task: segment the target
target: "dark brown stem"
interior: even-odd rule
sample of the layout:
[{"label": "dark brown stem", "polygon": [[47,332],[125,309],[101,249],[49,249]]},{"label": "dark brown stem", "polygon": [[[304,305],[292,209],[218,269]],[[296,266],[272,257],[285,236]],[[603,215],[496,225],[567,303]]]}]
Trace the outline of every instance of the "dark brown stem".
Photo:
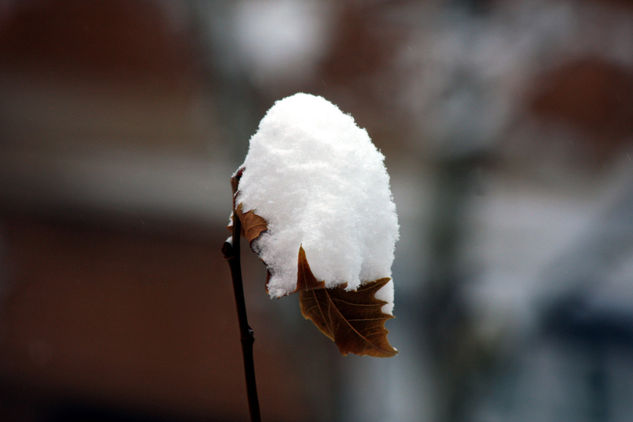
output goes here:
[{"label": "dark brown stem", "polygon": [[234,293],[239,325],[247,392],[251,422],[260,422],[261,419],[256,384],[253,354],[254,333],[248,323],[246,309],[243,286],[240,259],[240,242],[241,222],[234,212],[233,221],[232,237],[223,244],[222,251],[229,265],[233,284]]}]

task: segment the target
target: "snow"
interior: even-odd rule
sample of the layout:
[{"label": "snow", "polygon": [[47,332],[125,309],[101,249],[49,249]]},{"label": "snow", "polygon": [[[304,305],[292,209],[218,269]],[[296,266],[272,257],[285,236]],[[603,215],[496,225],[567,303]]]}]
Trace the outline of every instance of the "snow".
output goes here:
[{"label": "snow", "polygon": [[[314,276],[329,288],[346,284],[347,290],[355,290],[363,283],[385,277],[390,277],[395,245],[399,235],[398,221],[382,153],[376,149],[365,129],[358,128],[352,117],[322,97],[301,92],[276,102],[261,121],[257,132],[251,137],[249,151],[242,165],[245,169],[239,184],[239,191],[236,203],[241,203],[245,212],[252,210],[267,221],[268,229],[253,244],[254,249],[266,264],[271,275],[267,288],[271,297],[277,298],[294,292],[296,288],[298,251],[302,245]],[[381,310],[391,314],[393,307],[393,280],[376,293],[377,298],[388,302]]]}]

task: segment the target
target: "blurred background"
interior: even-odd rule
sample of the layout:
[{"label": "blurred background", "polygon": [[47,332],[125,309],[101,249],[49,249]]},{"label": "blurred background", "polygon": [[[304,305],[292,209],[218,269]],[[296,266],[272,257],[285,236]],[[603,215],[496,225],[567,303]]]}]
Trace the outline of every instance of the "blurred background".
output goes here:
[{"label": "blurred background", "polygon": [[633,2],[626,0],[560,0],[302,1],[0,0],[0,419],[4,421],[244,421],[248,419],[237,325],[228,269],[220,253],[231,205],[229,177],[242,161],[261,117],[274,101],[300,90],[324,96],[355,118],[385,155],[402,229],[393,269],[396,286],[396,319],[386,323],[399,355],[391,360],[338,355],[336,347],[300,316],[296,296],[270,301],[264,291],[265,269],[254,255],[245,251],[245,284],[249,315],[256,334],[255,358],[264,421],[633,421]]}]

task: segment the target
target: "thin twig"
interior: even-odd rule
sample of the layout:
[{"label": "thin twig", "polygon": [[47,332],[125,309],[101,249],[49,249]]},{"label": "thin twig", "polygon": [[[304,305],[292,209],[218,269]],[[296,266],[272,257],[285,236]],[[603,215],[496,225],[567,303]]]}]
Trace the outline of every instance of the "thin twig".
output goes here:
[{"label": "thin twig", "polygon": [[234,212],[232,235],[230,241],[225,242],[222,248],[223,253],[228,262],[231,273],[239,325],[248,400],[251,422],[260,422],[261,419],[256,384],[253,354],[254,332],[248,324],[242,279],[240,259],[240,242],[241,222]]}]

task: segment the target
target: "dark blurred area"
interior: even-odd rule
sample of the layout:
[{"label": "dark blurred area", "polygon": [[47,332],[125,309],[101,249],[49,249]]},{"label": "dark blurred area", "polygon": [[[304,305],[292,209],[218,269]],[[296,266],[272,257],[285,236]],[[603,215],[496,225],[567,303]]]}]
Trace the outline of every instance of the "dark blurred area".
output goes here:
[{"label": "dark blurred area", "polygon": [[242,161],[259,120],[275,100],[301,90],[324,96],[355,117],[385,155],[402,229],[394,266],[396,319],[387,323],[391,341],[401,352],[392,360],[339,356],[333,344],[300,316],[296,297],[270,301],[264,291],[265,269],[253,254],[244,251],[247,307],[256,336],[255,359],[264,421],[631,421],[633,385],[633,2],[627,0],[483,1],[335,1],[0,0],[0,421],[242,421],[248,418],[237,325],[228,269],[220,253],[231,205],[229,177]]}]

